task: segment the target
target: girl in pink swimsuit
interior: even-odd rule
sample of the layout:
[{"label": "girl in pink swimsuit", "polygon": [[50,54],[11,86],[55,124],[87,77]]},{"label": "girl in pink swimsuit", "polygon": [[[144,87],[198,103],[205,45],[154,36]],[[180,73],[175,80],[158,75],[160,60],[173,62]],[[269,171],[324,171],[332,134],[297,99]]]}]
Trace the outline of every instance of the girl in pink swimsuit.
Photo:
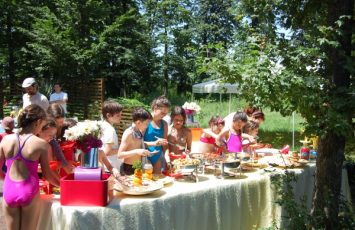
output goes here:
[{"label": "girl in pink swimsuit", "polygon": [[218,141],[224,143],[226,145],[228,152],[241,152],[242,150],[242,138],[241,136],[243,127],[244,127],[248,120],[246,113],[242,112],[236,112],[233,118],[233,123],[231,128],[223,130],[218,136]]},{"label": "girl in pink swimsuit", "polygon": [[[0,166],[6,159],[6,164],[8,168],[3,185],[3,195],[4,203],[3,208],[7,229],[36,229],[39,216],[40,205],[39,194],[39,182],[37,172],[39,162],[41,165],[42,171],[47,180],[53,184],[59,187],[59,178],[52,175],[49,167],[47,150],[49,146],[45,141],[35,136],[41,129],[46,119],[46,113],[39,105],[29,105],[21,112],[18,118],[18,123],[21,128],[20,134],[12,134],[5,137],[0,144]],[[2,177],[5,175],[0,175]]]}]

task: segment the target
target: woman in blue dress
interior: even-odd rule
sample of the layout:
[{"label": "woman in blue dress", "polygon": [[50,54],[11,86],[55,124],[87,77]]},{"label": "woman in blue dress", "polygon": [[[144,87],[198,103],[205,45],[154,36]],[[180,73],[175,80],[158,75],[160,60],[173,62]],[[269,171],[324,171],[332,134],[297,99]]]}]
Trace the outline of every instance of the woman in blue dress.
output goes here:
[{"label": "woman in blue dress", "polygon": [[168,133],[168,126],[167,122],[162,119],[168,114],[170,107],[170,101],[164,96],[159,96],[158,98],[154,99],[151,105],[153,119],[149,124],[145,132],[144,137],[144,141],[147,146],[150,152],[158,152],[148,158],[153,166],[153,174],[160,174],[162,169],[165,168],[165,164],[161,161],[164,161],[164,154],[168,147],[167,137]]}]

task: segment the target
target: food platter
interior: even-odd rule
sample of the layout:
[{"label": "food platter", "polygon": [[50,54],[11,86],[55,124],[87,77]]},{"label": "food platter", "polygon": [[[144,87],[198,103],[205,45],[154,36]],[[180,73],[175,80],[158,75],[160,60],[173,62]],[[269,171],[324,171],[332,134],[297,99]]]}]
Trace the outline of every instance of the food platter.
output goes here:
[{"label": "food platter", "polygon": [[133,178],[133,176],[122,176],[118,178],[117,179],[118,183],[114,186],[114,189],[128,195],[144,195],[152,193],[164,187],[164,184],[160,181],[143,180],[143,185],[137,186],[132,184]]},{"label": "food platter", "polygon": [[164,185],[166,185],[174,182],[175,181],[174,177],[168,176],[161,174],[159,175],[155,175],[153,176],[153,180],[161,183]]},{"label": "food platter", "polygon": [[147,186],[134,186],[128,189],[124,189],[121,191],[125,194],[132,195],[142,195],[149,194],[156,191],[162,189],[164,185],[161,183],[152,182]]}]

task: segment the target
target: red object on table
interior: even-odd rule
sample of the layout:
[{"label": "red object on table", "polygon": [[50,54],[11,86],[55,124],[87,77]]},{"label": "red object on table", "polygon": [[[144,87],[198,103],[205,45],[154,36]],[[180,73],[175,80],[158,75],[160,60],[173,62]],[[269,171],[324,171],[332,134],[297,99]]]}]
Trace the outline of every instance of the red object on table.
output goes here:
[{"label": "red object on table", "polygon": [[74,161],[74,157],[75,149],[76,142],[72,141],[65,141],[60,143],[60,146],[63,152],[65,159],[69,161],[70,159],[70,161]]},{"label": "red object on table", "polygon": [[41,190],[46,194],[52,194],[53,192],[53,186],[47,181],[43,179],[41,179],[39,180],[39,184],[40,190]]},{"label": "red object on table", "polygon": [[175,178],[176,179],[181,178],[184,176],[180,173],[169,172],[165,170],[163,171],[162,172],[163,175]]},{"label": "red object on table", "polygon": [[175,154],[169,153],[169,157],[171,161],[172,159],[172,161],[176,159],[185,159],[186,158],[186,154]]},{"label": "red object on table", "polygon": [[279,151],[284,154],[288,154],[288,153],[290,149],[289,145],[286,145]]},{"label": "red object on table", "polygon": [[86,181],[80,180],[74,180],[74,174],[70,174],[60,180],[60,188],[61,194],[60,199],[61,205],[86,206],[106,206],[108,198],[108,180],[107,180],[110,176],[110,174],[102,174],[101,180]]}]

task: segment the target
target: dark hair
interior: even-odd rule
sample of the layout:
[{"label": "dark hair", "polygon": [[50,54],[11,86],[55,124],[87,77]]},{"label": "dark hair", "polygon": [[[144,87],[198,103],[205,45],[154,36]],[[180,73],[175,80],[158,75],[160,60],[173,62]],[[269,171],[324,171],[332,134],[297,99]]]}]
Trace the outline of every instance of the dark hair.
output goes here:
[{"label": "dark hair", "polygon": [[59,141],[65,141],[66,139],[64,138],[65,130],[74,126],[78,123],[75,119],[70,118],[66,118],[63,125],[61,130],[60,135],[58,138],[61,140]]},{"label": "dark hair", "polygon": [[186,121],[186,114],[184,109],[180,106],[175,106],[171,112],[170,117],[171,117],[171,121],[173,121],[174,117],[180,115],[182,116],[184,121],[183,122],[184,125]]},{"label": "dark hair", "polygon": [[239,121],[246,122],[248,121],[248,118],[246,113],[241,111],[237,111],[233,117],[233,122]]},{"label": "dark hair", "polygon": [[134,109],[132,113],[132,118],[133,122],[138,121],[138,120],[140,121],[151,120],[152,118],[152,114],[151,116],[150,112],[145,109],[141,107],[138,107]]},{"label": "dark hair", "polygon": [[265,116],[263,112],[261,111],[257,111],[252,114],[252,118],[256,119],[260,119],[265,120]]},{"label": "dark hair", "polygon": [[21,112],[18,117],[18,123],[19,127],[23,128],[27,127],[31,125],[35,122],[42,119],[43,120],[47,118],[47,114],[46,113],[39,105],[33,104],[24,108]]},{"label": "dark hair", "polygon": [[62,87],[62,84],[58,82],[57,82],[52,86],[59,85],[57,86]]},{"label": "dark hair", "polygon": [[225,125],[225,122],[222,117],[218,116],[213,116],[209,121],[209,126],[223,124],[221,125]]},{"label": "dark hair", "polygon": [[244,111],[247,115],[249,117],[251,117],[253,113],[258,112],[256,111],[261,111],[261,109],[253,106],[249,106],[245,108]]},{"label": "dark hair", "polygon": [[46,124],[42,127],[42,131],[46,130],[50,128],[57,128],[57,126],[55,120],[51,118],[48,118]]},{"label": "dark hair", "polygon": [[50,104],[47,110],[48,115],[53,118],[56,119],[60,118],[64,118],[65,116],[65,112],[63,107],[58,103],[54,103]]},{"label": "dark hair", "polygon": [[106,100],[103,104],[102,111],[102,115],[105,120],[107,120],[107,114],[113,115],[122,111],[123,109],[122,104],[121,106],[118,102],[111,100]]},{"label": "dark hair", "polygon": [[259,124],[257,122],[250,120],[249,120],[243,128],[243,133],[245,133],[249,134],[250,131],[251,133],[251,131],[259,128]]},{"label": "dark hair", "polygon": [[166,95],[161,95],[163,96],[160,96],[154,99],[151,104],[151,108],[152,110],[156,108],[157,107],[159,108],[164,107],[168,107],[168,109],[171,105],[170,101],[164,96]]}]

